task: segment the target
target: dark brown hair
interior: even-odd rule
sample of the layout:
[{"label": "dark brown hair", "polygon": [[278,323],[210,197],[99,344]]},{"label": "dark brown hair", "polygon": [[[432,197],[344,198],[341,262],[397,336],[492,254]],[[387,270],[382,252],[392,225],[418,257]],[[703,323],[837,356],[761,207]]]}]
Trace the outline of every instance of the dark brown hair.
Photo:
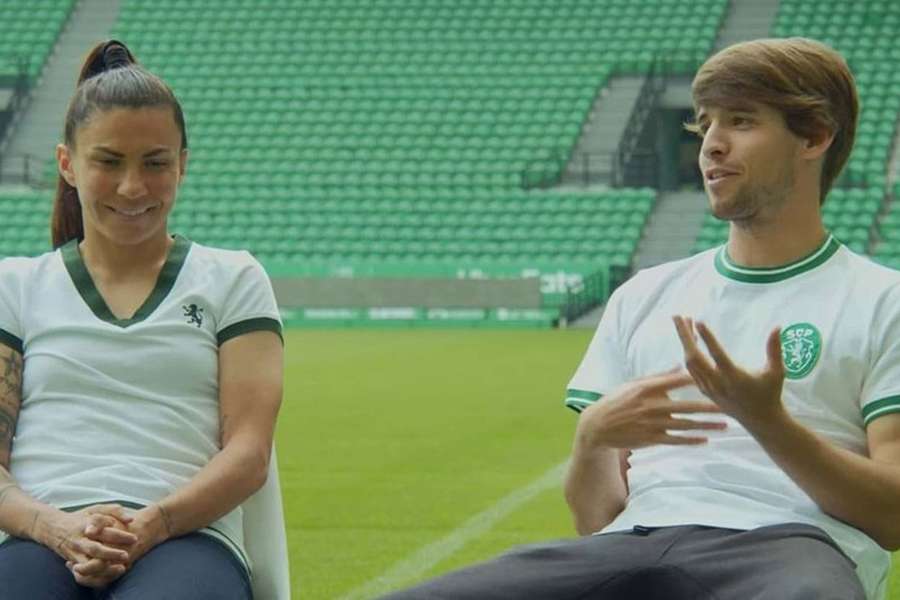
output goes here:
[{"label": "dark brown hair", "polygon": [[[122,42],[112,40],[97,44],[88,55],[81,69],[75,93],[69,104],[65,119],[64,132],[64,142],[70,149],[74,149],[77,129],[92,117],[96,112],[119,108],[171,107],[182,138],[181,149],[187,149],[186,128],[182,109],[172,90],[158,77],[140,66],[131,52]],[[58,247],[73,239],[82,239],[84,234],[81,209],[77,190],[60,175],[54,200],[51,221],[51,236],[53,247]]]},{"label": "dark brown hair", "polygon": [[[755,40],[732,45],[709,58],[699,70],[692,84],[692,94],[695,111],[702,106],[728,106],[741,101],[755,101],[766,105],[782,113],[789,131],[805,139],[820,139],[823,134],[834,135],[834,139],[825,156],[820,182],[820,204],[824,203],[827,194],[846,163],[854,143],[859,109],[858,96],[853,77],[843,57],[827,45],[805,38]],[[697,131],[696,125],[690,125],[689,129]]]}]

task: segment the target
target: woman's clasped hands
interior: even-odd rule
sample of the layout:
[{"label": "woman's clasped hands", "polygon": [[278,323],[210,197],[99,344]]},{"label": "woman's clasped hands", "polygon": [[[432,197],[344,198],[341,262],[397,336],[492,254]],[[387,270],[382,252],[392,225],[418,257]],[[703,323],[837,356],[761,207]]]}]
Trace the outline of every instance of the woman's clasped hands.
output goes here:
[{"label": "woman's clasped hands", "polygon": [[99,589],[104,588],[124,574],[134,562],[168,537],[165,516],[156,504],[136,511],[130,511],[116,504],[100,504],[69,513],[62,513],[50,527],[54,551],[66,560],[66,565],[79,585]]}]

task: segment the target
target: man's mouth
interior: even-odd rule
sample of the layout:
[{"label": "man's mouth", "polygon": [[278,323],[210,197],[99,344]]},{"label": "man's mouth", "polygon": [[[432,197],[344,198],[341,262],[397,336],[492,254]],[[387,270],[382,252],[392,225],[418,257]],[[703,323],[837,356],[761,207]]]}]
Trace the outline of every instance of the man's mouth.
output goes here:
[{"label": "man's mouth", "polygon": [[711,183],[725,178],[729,176],[735,175],[738,173],[733,170],[716,167],[716,168],[707,169],[704,174],[707,181]]}]

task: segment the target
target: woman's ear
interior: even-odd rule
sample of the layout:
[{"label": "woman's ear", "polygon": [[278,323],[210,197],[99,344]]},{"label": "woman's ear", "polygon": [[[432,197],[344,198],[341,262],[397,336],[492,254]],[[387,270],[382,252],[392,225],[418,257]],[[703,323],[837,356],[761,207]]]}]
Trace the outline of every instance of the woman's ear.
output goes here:
[{"label": "woman's ear", "polygon": [[59,173],[70,186],[77,188],[75,174],[72,168],[72,160],[73,158],[71,150],[64,144],[61,143],[56,146],[56,157]]}]

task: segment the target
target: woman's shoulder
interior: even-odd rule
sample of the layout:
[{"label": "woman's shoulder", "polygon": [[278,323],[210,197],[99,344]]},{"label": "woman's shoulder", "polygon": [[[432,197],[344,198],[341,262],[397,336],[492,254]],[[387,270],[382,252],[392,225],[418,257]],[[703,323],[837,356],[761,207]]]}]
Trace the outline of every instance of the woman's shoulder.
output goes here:
[{"label": "woman's shoulder", "polygon": [[12,256],[0,257],[0,278],[5,279],[29,278],[36,270],[62,264],[58,260],[58,250],[52,250],[40,255],[34,256]]},{"label": "woman's shoulder", "polygon": [[198,268],[208,272],[213,271],[225,274],[237,275],[245,271],[264,271],[258,260],[248,250],[227,249],[210,246],[196,242],[191,242],[189,258],[193,268]]}]

